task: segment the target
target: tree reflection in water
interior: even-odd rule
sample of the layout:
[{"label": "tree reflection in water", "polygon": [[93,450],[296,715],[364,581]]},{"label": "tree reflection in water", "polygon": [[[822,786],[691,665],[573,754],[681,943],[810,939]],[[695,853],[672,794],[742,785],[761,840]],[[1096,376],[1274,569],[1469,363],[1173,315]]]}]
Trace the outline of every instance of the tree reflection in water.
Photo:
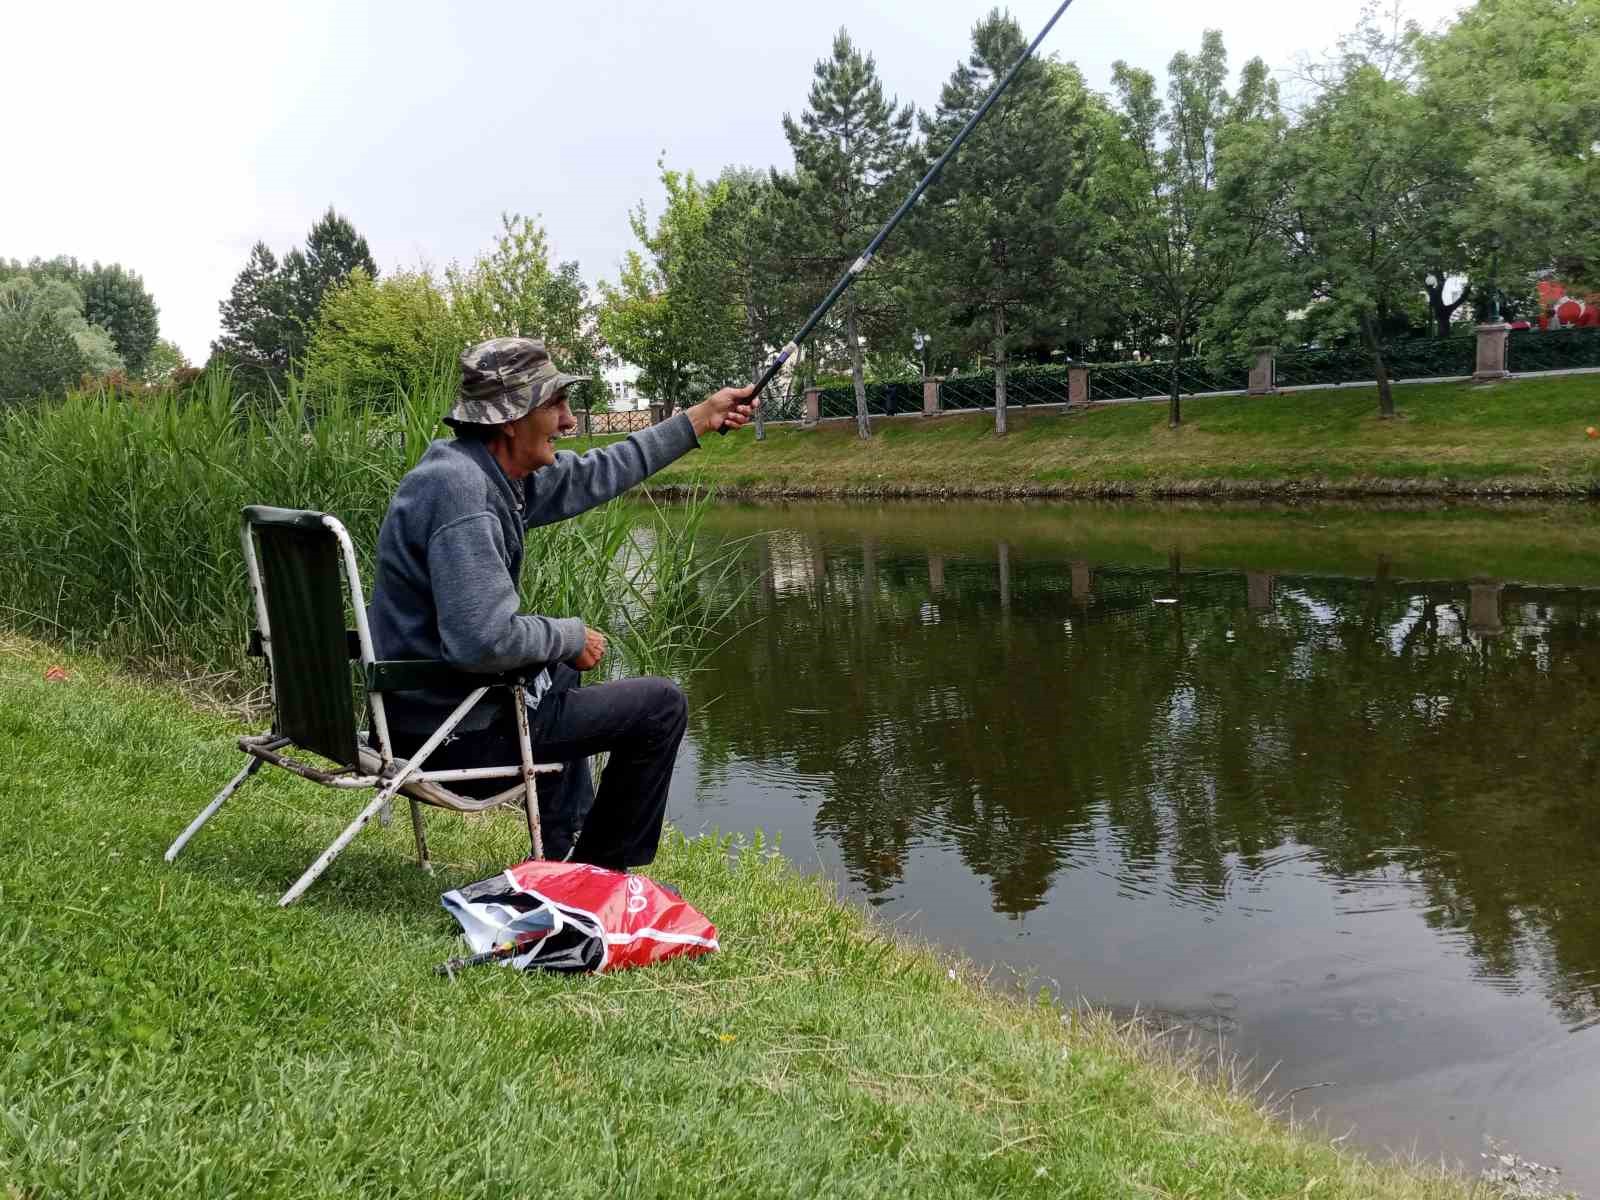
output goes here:
[{"label": "tree reflection in water", "polygon": [[952,849],[989,886],[996,911],[1021,915],[1039,906],[1063,872],[1096,868],[1132,892],[1165,891],[1173,903],[1226,909],[1232,890],[1294,855],[1358,900],[1364,882],[1413,879],[1429,926],[1464,941],[1485,979],[1510,988],[1535,980],[1570,1025],[1600,1020],[1600,908],[1591,897],[1600,876],[1600,686],[1600,606],[1593,591],[1475,579],[1418,582],[1398,576],[1387,555],[1374,555],[1365,572],[1195,568],[1180,549],[1127,566],[1036,539],[912,548],[870,532],[848,539],[792,528],[758,537],[745,563],[755,625],[714,652],[693,687],[722,700],[693,727],[703,766],[773,763],[824,781],[816,826],[869,897],[884,897],[904,876],[910,853],[923,844]]}]

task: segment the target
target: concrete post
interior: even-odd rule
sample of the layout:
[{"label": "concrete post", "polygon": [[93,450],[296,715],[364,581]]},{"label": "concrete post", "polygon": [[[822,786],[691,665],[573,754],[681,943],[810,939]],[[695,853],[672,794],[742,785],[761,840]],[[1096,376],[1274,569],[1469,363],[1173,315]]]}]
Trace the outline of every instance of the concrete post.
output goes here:
[{"label": "concrete post", "polygon": [[942,405],[941,384],[944,377],[930,376],[923,379],[923,405],[922,412],[924,416],[934,415],[942,411]]},{"label": "concrete post", "polygon": [[652,425],[663,423],[668,417],[670,410],[669,406],[662,402],[650,402],[649,407],[650,421]]},{"label": "concrete post", "polygon": [[1486,635],[1499,635],[1504,629],[1501,614],[1501,594],[1505,585],[1499,582],[1481,581],[1469,583],[1469,605],[1468,624],[1471,631]]},{"label": "concrete post", "polygon": [[1089,401],[1089,372],[1087,367],[1077,366],[1070,366],[1068,374],[1069,381],[1068,392],[1068,405],[1086,405]]},{"label": "concrete post", "polygon": [[1092,597],[1092,569],[1089,561],[1075,560],[1070,562],[1070,583],[1072,600],[1079,603],[1087,603]]},{"label": "concrete post", "polygon": [[1250,611],[1257,612],[1271,610],[1274,602],[1274,575],[1266,572],[1246,572],[1247,588],[1247,606]]},{"label": "concrete post", "polygon": [[820,389],[812,388],[806,390],[804,394],[804,414],[802,425],[806,427],[816,426],[820,419]]},{"label": "concrete post", "polygon": [[1509,325],[1504,323],[1477,325],[1476,367],[1473,378],[1475,382],[1490,382],[1508,377],[1506,348]]},{"label": "concrete post", "polygon": [[1254,352],[1255,358],[1249,373],[1247,391],[1248,395],[1270,395],[1277,394],[1275,378],[1275,350],[1271,347],[1257,347]]}]

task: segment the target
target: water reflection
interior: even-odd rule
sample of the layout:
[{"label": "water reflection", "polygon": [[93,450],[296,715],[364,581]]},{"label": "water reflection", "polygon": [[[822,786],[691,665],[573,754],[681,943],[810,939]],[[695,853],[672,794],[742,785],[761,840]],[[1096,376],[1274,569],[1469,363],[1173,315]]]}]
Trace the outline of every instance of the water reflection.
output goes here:
[{"label": "water reflection", "polygon": [[690,683],[694,725],[674,820],[781,832],[795,857],[834,872],[850,893],[979,958],[1036,973],[1103,1004],[1160,1009],[1227,1034],[1244,1056],[1281,1067],[1278,1085],[1338,1080],[1316,1103],[1373,1147],[1401,1144],[1474,1161],[1482,1132],[1508,1137],[1531,1157],[1560,1162],[1579,1187],[1600,1187],[1592,1114],[1600,1110],[1600,878],[1600,510],[1397,513],[1226,510],[820,507],[715,514],[727,534],[754,537],[742,566],[748,631],[718,648]]},{"label": "water reflection", "polygon": [[[1600,908],[1582,901],[1600,866],[1596,717],[1600,609],[1592,592],[1493,581],[1415,582],[1396,579],[1380,557],[1365,576],[1189,569],[1175,548],[1162,569],[1017,551],[1003,538],[961,556],[886,546],[871,532],[843,548],[823,534],[784,529],[756,539],[748,567],[761,621],[713,656],[696,687],[724,697],[741,719],[701,721],[694,736],[706,764],[777,762],[822,785],[814,830],[836,844],[851,879],[873,900],[893,894],[915,848],[945,847],[987,883],[995,911],[1023,915],[1041,906],[1064,873],[1087,868],[1114,880],[1118,892],[1214,911],[1249,903],[1254,881],[1289,864],[1339,882],[1342,915],[1361,912],[1366,890],[1383,888],[1385,905],[1416,904],[1430,927],[1463,942],[1483,978],[1513,989],[1534,980],[1572,1026],[1600,1018]],[[1396,900],[1399,877],[1416,895]]]}]

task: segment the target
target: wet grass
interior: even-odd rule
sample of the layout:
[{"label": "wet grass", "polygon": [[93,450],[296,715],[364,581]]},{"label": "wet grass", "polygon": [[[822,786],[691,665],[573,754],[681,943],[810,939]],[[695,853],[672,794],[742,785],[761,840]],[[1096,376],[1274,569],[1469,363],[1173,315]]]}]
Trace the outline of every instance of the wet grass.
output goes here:
[{"label": "wet grass", "polygon": [[748,431],[716,440],[658,477],[660,484],[721,484],[753,490],[922,492],[1053,491],[1090,494],[1108,489],[1154,494],[1267,486],[1349,491],[1508,489],[1568,493],[1600,490],[1600,441],[1585,437],[1586,426],[1600,426],[1600,374],[1511,381],[1490,386],[1456,383],[1397,387],[1398,418],[1380,420],[1373,388],[1301,392],[1266,398],[1224,397],[1188,400],[1180,429],[1168,429],[1165,404],[1109,404],[1068,414],[1013,410],[1010,435],[995,436],[990,413],[954,414],[933,419],[879,419],[873,440],[860,442],[851,423],[829,423],[813,430],[774,426],[761,444]]},{"label": "wet grass", "polygon": [[[271,901],[340,826],[352,803],[281,774],[250,784],[170,868],[159,857],[168,841],[236,765],[235,726],[100,664],[13,637],[0,642],[0,760],[7,765],[0,814],[9,839],[0,895],[0,1179],[13,1197],[630,1196],[937,1196],[1450,1197],[1470,1190],[1447,1177],[1377,1166],[1288,1129],[1226,1083],[1197,1049],[1187,1058],[1144,1029],[976,987],[967,966],[902,943],[758,846],[671,835],[656,868],[717,921],[725,949],[715,955],[612,978],[526,977],[487,967],[449,983],[430,972],[456,945],[437,893],[493,871],[519,852],[516,814],[489,821],[429,820],[441,873],[426,878],[408,861],[406,821],[364,833],[297,907],[279,912]],[[60,662],[68,681],[44,682],[45,667]]]}]

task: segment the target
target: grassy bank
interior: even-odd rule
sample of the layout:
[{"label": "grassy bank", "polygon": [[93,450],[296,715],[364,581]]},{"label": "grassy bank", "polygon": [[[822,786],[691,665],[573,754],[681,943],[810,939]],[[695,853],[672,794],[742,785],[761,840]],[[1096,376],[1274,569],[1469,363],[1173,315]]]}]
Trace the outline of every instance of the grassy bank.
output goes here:
[{"label": "grassy bank", "polygon": [[67,683],[41,679],[59,653],[15,638],[0,644],[0,758],[7,770],[0,816],[11,837],[0,895],[0,1181],[12,1196],[484,1196],[557,1192],[563,1196],[904,1195],[1445,1197],[1468,1194],[1460,1183],[1379,1167],[1287,1130],[1254,1105],[1136,1031],[976,988],[963,966],[902,945],[759,848],[672,836],[657,867],[717,920],[725,948],[713,957],[605,979],[531,977],[485,968],[448,984],[430,971],[456,944],[437,893],[490,872],[517,853],[517,821],[430,821],[441,873],[428,879],[407,860],[405,822],[364,834],[297,908],[278,912],[271,901],[343,821],[330,794],[287,778],[265,778],[226,809],[171,868],[160,861],[166,843],[232,768],[234,727],[87,658],[67,658]]},{"label": "grassy bank", "polygon": [[753,495],[895,494],[1114,496],[1325,494],[1592,494],[1600,490],[1600,441],[1585,438],[1586,426],[1600,426],[1600,375],[1517,380],[1486,387],[1460,383],[1397,387],[1398,419],[1379,420],[1373,388],[1299,392],[1270,398],[1224,397],[1187,400],[1183,427],[1168,429],[1164,403],[1110,404],[1072,413],[1012,411],[1010,435],[996,438],[989,413],[879,419],[870,442],[857,439],[852,422],[830,422],[817,429],[774,428],[761,444],[748,432],[708,440],[703,449],[657,477],[660,486],[705,484]]}]

